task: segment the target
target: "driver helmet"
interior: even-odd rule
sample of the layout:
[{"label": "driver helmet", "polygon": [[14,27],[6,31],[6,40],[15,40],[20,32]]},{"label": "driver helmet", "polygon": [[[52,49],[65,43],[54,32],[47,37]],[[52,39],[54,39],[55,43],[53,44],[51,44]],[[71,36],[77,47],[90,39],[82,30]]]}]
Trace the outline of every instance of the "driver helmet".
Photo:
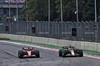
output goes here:
[{"label": "driver helmet", "polygon": [[69,48],[72,48],[71,44],[70,46],[69,44]]}]

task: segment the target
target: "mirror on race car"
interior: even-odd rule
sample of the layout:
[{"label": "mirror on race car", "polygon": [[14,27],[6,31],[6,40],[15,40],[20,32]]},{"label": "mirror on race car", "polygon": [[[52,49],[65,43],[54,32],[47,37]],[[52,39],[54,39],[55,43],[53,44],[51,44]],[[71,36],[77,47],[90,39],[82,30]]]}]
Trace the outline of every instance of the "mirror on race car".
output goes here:
[{"label": "mirror on race car", "polygon": [[28,47],[28,49],[32,49],[31,50],[35,48],[31,47]]},{"label": "mirror on race car", "polygon": [[24,47],[21,49],[25,50],[29,49]]}]

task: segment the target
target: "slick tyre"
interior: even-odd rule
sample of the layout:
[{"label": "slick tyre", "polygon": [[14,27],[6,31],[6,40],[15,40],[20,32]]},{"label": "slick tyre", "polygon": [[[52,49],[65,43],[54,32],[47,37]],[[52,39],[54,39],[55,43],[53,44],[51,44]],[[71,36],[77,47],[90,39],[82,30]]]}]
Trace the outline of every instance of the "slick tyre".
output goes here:
[{"label": "slick tyre", "polygon": [[83,51],[81,50],[79,50],[79,57],[83,57]]},{"label": "slick tyre", "polygon": [[21,50],[18,51],[18,56],[19,58],[23,58],[23,51]]},{"label": "slick tyre", "polygon": [[36,58],[40,58],[40,54],[38,50],[36,50]]},{"label": "slick tyre", "polygon": [[66,54],[66,50],[63,50],[62,53],[62,57],[65,57]]},{"label": "slick tyre", "polygon": [[59,50],[59,57],[63,56],[62,55],[62,50]]}]

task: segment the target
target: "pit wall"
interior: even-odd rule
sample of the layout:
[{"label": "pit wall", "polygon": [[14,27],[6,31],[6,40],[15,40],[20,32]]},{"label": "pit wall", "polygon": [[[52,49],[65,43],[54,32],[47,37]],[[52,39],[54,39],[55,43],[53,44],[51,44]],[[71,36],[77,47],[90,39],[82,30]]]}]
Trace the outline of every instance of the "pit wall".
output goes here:
[{"label": "pit wall", "polygon": [[8,38],[12,40],[16,40],[30,42],[34,43],[47,44],[48,45],[61,46],[59,47],[71,45],[74,46],[79,49],[87,50],[100,52],[100,43],[92,42],[78,41],[65,40],[50,38],[39,37],[33,36],[20,35],[8,34],[4,34],[0,33],[0,38]]}]

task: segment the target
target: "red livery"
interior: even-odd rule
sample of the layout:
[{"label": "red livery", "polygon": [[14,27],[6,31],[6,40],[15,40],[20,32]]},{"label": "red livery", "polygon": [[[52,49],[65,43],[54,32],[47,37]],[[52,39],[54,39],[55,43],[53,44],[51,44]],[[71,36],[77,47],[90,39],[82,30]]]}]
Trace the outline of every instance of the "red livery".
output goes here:
[{"label": "red livery", "polygon": [[21,48],[23,49],[18,51],[18,56],[19,58],[28,57],[34,57],[39,58],[40,56],[39,51],[38,50],[34,50],[34,48],[32,47],[29,47],[25,48]]}]

